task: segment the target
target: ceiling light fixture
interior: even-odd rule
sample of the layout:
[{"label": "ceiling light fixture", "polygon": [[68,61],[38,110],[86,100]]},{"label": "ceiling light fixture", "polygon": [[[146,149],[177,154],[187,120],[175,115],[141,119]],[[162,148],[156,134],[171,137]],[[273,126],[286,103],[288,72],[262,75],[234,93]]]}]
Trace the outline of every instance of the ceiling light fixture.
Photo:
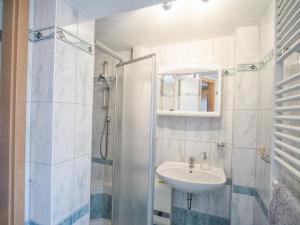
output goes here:
[{"label": "ceiling light fixture", "polygon": [[168,2],[164,2],[162,6],[165,11],[166,9],[166,11],[172,8],[172,2],[170,1],[166,1]]},{"label": "ceiling light fixture", "polygon": [[208,2],[210,0],[202,0],[202,2]]}]

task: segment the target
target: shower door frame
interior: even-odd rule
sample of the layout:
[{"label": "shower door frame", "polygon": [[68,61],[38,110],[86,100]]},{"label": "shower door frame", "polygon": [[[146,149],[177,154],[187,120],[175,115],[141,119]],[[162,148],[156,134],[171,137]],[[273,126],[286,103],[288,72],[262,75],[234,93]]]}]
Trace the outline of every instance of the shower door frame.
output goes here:
[{"label": "shower door frame", "polygon": [[[151,96],[151,109],[152,109],[150,121],[150,143],[151,143],[149,155],[149,160],[150,160],[148,169],[149,173],[149,182],[150,188],[149,186],[148,202],[147,225],[153,225],[153,218],[154,196],[154,189],[155,167],[155,152],[156,130],[156,116],[157,108],[156,110],[157,104],[157,83],[156,58],[156,54],[154,53],[125,62],[120,62],[116,67],[116,78],[118,75],[118,68],[130,64],[141,61],[147,59],[153,58],[152,71],[151,84],[152,82],[151,91],[152,95]],[[114,192],[115,171],[115,167],[113,167],[113,194]],[[113,224],[114,220],[113,218],[114,214],[112,205],[112,225],[120,225],[118,224]],[[116,154],[114,154],[114,162],[116,162]],[[117,113],[115,113],[115,122],[117,117]],[[118,82],[115,89],[118,90]],[[115,141],[114,137],[114,146],[116,146]],[[115,105],[115,109],[117,109],[117,105]],[[123,84],[122,86],[122,92],[123,90]],[[116,123],[115,126],[116,129]],[[113,205],[113,200],[112,203]]]},{"label": "shower door frame", "polygon": [[3,20],[1,69],[0,80],[0,154],[1,161],[0,166],[0,220],[2,225],[17,225],[24,224],[24,186],[25,176],[24,172],[25,164],[25,136],[26,114],[26,99],[27,77],[28,34],[29,4],[29,0],[3,0]]}]

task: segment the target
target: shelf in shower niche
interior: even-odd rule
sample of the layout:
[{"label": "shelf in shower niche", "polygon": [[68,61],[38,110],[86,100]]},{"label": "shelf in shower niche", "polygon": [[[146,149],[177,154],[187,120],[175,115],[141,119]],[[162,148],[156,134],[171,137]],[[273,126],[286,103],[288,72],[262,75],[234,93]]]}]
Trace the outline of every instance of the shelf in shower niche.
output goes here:
[{"label": "shelf in shower niche", "polygon": [[92,180],[91,185],[91,194],[103,193],[110,194],[111,196],[112,192],[112,183],[109,183],[97,180]]}]

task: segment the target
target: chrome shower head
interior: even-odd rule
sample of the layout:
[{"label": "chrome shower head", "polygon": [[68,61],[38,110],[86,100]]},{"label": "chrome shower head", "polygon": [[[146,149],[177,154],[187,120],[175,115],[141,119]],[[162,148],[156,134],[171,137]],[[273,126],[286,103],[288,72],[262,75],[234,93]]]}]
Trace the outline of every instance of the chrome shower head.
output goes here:
[{"label": "chrome shower head", "polygon": [[99,74],[97,78],[98,83],[99,82],[103,82],[105,86],[105,89],[108,90],[109,90],[109,85],[107,79],[104,75],[100,74]]}]

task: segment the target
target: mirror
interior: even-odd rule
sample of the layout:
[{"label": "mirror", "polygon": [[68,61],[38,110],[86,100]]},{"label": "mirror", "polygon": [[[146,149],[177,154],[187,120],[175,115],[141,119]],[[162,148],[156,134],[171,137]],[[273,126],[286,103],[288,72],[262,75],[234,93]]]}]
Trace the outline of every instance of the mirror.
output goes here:
[{"label": "mirror", "polygon": [[221,91],[222,77],[221,70],[217,66],[211,67],[188,69],[183,69],[163,72],[158,75],[159,98],[158,103],[158,115],[193,116],[198,116],[215,117],[220,116],[221,108]]}]

